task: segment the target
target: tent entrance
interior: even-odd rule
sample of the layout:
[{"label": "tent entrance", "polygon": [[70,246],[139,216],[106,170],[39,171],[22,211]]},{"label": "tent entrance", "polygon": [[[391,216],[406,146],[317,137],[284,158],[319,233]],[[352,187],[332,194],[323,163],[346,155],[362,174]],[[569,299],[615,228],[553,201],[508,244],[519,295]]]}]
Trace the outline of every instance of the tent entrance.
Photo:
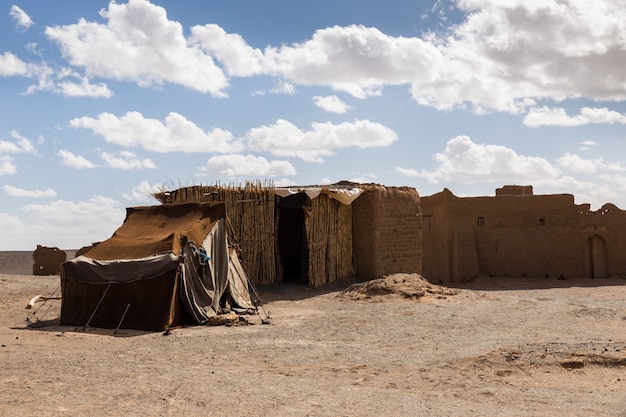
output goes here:
[{"label": "tent entrance", "polygon": [[277,206],[278,214],[278,231],[277,235],[279,266],[281,269],[282,282],[304,284],[308,284],[308,248],[306,236],[306,230],[303,206],[307,206],[309,202],[309,198],[303,193],[299,193],[287,197],[281,198]]}]

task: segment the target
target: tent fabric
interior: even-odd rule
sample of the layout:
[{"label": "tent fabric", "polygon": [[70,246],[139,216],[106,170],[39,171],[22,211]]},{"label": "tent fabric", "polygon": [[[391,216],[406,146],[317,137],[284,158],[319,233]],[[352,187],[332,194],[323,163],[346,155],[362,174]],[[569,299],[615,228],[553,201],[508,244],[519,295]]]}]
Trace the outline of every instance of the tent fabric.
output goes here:
[{"label": "tent fabric", "polygon": [[[226,296],[231,295],[231,302],[242,308],[248,308],[249,295],[246,288],[238,280],[247,282],[245,271],[232,269],[231,264],[239,264],[235,253],[229,251],[225,217],[225,204],[190,203],[158,206],[129,208],[124,222],[109,239],[98,244],[82,255],[63,264],[61,271],[62,297],[61,324],[88,325],[95,327],[116,327],[152,330],[161,330],[177,325],[192,323],[205,324],[209,318],[220,313]],[[232,293],[244,293],[239,299],[232,297]]]},{"label": "tent fabric", "polygon": [[110,282],[124,283],[155,278],[170,270],[177,270],[180,263],[180,257],[171,252],[167,252],[133,260],[128,259],[101,261],[82,255],[64,264],[64,272],[66,276],[85,283],[98,284],[106,284]]},{"label": "tent fabric", "polygon": [[245,309],[255,309],[256,307],[252,301],[250,295],[249,281],[236,253],[235,249],[230,248],[228,281],[228,286],[229,294],[233,302],[238,306]]},{"label": "tent fabric", "polygon": [[218,314],[220,310],[220,302],[228,284],[229,259],[227,237],[223,219],[216,223],[211,231],[204,240],[200,250],[191,244],[186,245],[183,251],[182,285],[181,294],[184,304],[197,322],[201,324],[208,322],[209,318]]},{"label": "tent fabric", "polygon": [[287,187],[285,188],[275,188],[275,194],[281,197],[288,197],[288,196],[300,193],[304,193],[311,199],[315,198],[325,190],[329,197],[337,200],[344,205],[349,205],[362,194],[364,190],[356,187],[348,189],[344,188],[320,187],[305,187],[291,188]]}]

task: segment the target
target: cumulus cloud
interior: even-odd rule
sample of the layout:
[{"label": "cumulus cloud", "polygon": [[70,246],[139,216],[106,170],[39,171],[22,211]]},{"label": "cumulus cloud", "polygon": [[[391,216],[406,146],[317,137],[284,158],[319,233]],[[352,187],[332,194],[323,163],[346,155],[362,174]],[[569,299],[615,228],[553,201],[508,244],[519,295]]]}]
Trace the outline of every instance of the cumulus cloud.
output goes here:
[{"label": "cumulus cloud", "polygon": [[65,80],[58,83],[58,91],[63,95],[69,97],[90,97],[95,98],[100,97],[107,98],[111,97],[113,93],[106,84],[101,82],[96,84],[91,83],[87,77],[78,77],[80,78],[79,82]]},{"label": "cumulus cloud", "polygon": [[8,185],[4,185],[3,188],[6,194],[12,197],[40,198],[45,198],[56,197],[57,194],[55,190],[49,188],[45,190],[38,190],[40,189],[30,190],[22,189]]},{"label": "cumulus cloud", "polygon": [[145,0],[131,0],[125,4],[109,3],[108,10],[102,9],[101,14],[107,24],[92,22],[80,19],[77,24],[46,27],[45,34],[59,45],[64,55],[73,66],[82,67],[89,76],[103,77],[118,80],[135,82],[142,86],[159,85],[166,82],[182,85],[191,89],[221,97],[225,96],[224,90],[229,83],[222,70],[216,65],[211,56],[203,52],[199,47],[189,43],[185,37],[181,23],[169,20],[164,8],[152,4]]},{"label": "cumulus cloud", "polygon": [[10,154],[29,153],[33,154],[36,153],[36,149],[30,140],[20,135],[18,131],[13,130],[9,134],[16,140],[12,142],[0,140],[0,154]]},{"label": "cumulus cloud", "polygon": [[[487,0],[457,0],[455,4],[466,17],[444,32],[429,32],[420,37],[390,36],[376,28],[357,25],[328,27],[315,31],[310,39],[297,43],[267,46],[263,49],[251,47],[241,35],[227,32],[215,23],[190,27],[190,34],[187,38],[180,23],[169,19],[164,8],[143,0],[132,0],[124,4],[111,3],[101,13],[104,23],[80,19],[76,24],[47,27],[45,32],[59,47],[72,66],[83,68],[88,78],[96,77],[133,82],[145,86],[173,83],[218,97],[225,97],[230,77],[270,76],[277,80],[281,93],[294,94],[298,85],[324,86],[362,98],[381,94],[386,85],[407,85],[416,103],[440,109],[448,109],[470,105],[476,113],[492,111],[523,113],[539,100],[561,100],[584,97],[596,100],[622,100],[626,98],[626,82],[622,75],[626,52],[626,8],[620,0],[596,0],[591,4],[574,0],[547,0],[543,2]],[[58,93],[65,94],[103,96],[109,94],[104,83],[86,84],[73,82],[57,86]],[[0,57],[8,65],[0,65],[0,75],[25,73],[25,64],[9,52]]]},{"label": "cumulus cloud", "polygon": [[91,83],[88,77],[82,76],[71,69],[66,67],[55,69],[49,67],[47,63],[43,62],[37,63],[28,63],[23,61],[15,55],[9,52],[0,54],[0,76],[6,77],[15,76],[19,76],[36,79],[36,84],[29,85],[24,94],[32,94],[39,91],[47,91],[69,97],[92,97],[94,98],[103,97],[107,98],[113,95],[106,84],[101,82],[96,84]]},{"label": "cumulus cloud", "polygon": [[13,158],[8,156],[4,156],[0,155],[0,175],[12,175],[17,173],[17,166]]},{"label": "cumulus cloud", "polygon": [[137,186],[133,187],[130,192],[123,194],[123,197],[127,200],[138,202],[146,202],[154,200],[153,194],[160,192],[166,189],[165,185],[159,182],[154,184],[150,184],[149,182],[144,180],[140,182]]},{"label": "cumulus cloud", "polygon": [[69,151],[63,150],[59,150],[58,154],[61,158],[61,164],[68,167],[76,169],[89,169],[97,167],[97,165],[83,157],[75,154]]},{"label": "cumulus cloud", "polygon": [[10,9],[10,16],[15,22],[18,27],[25,29],[27,29],[33,25],[34,23],[28,14],[16,5],[12,5]]},{"label": "cumulus cloud", "polygon": [[215,24],[209,24],[202,26],[192,26],[191,31],[192,35],[189,42],[193,45],[197,45],[203,50],[210,54],[223,64],[228,74],[234,76],[244,77],[263,73],[267,71],[267,64],[263,51],[250,47],[240,35],[227,33],[224,29]]},{"label": "cumulus cloud", "polygon": [[20,75],[24,75],[28,74],[29,70],[28,64],[23,61],[15,55],[9,52],[5,52],[0,55],[0,76],[6,77]]},{"label": "cumulus cloud", "polygon": [[386,85],[407,84],[417,79],[427,82],[433,80],[436,74],[437,63],[442,59],[441,53],[434,44],[419,38],[409,38],[388,36],[377,29],[358,25],[344,27],[338,26],[317,30],[308,42],[266,49],[265,54],[274,73],[278,74],[293,82],[304,85],[324,85],[339,91],[343,91],[360,98],[379,94],[382,87]]},{"label": "cumulus cloud", "polygon": [[626,17],[626,8],[617,0],[599,0],[589,4],[573,0],[550,0],[541,2],[486,0],[459,0],[458,5],[467,15],[465,21],[453,29],[453,33],[441,46],[448,61],[440,70],[436,82],[431,84],[413,83],[413,95],[418,102],[430,103],[439,107],[449,107],[467,101],[478,107],[510,112],[520,111],[520,100],[525,98],[562,100],[566,98],[587,97],[602,100],[620,100],[626,97],[626,86],[620,67],[626,56],[624,45],[626,28],[622,23]]},{"label": "cumulus cloud", "polygon": [[590,159],[586,159],[574,154],[568,152],[557,160],[561,167],[570,171],[578,173],[584,173],[588,174],[595,173],[599,171],[606,171],[621,172],[626,171],[626,167],[622,163],[616,162],[607,162],[602,158]]},{"label": "cumulus cloud", "polygon": [[574,127],[590,124],[616,124],[614,123],[626,124],[626,115],[606,108],[595,108],[583,107],[578,115],[574,116],[568,116],[564,108],[550,108],[545,106],[538,108],[532,108],[528,113],[524,119],[524,124],[529,127],[552,126]]},{"label": "cumulus cloud", "polygon": [[340,114],[343,114],[352,109],[352,108],[343,101],[335,95],[330,96],[314,96],[313,99],[316,106],[328,112]]},{"label": "cumulus cloud", "polygon": [[[116,229],[124,221],[125,211],[118,201],[98,195],[83,201],[75,201],[58,200],[43,204],[27,204],[21,210],[28,216],[22,219],[6,214],[0,213],[0,227],[3,231],[3,238],[0,242],[0,246],[4,250],[25,250],[34,248],[38,244],[68,248],[78,248],[110,237],[111,231]],[[23,247],[15,248],[15,242],[20,242]],[[58,233],[61,227],[64,233]]]},{"label": "cumulus cloud", "polygon": [[398,166],[394,169],[401,174],[408,177],[418,177],[420,176],[420,172],[414,169],[408,168],[403,168]]},{"label": "cumulus cloud", "polygon": [[119,117],[109,113],[101,113],[97,118],[85,117],[71,119],[70,126],[87,129],[100,136],[107,142],[112,143],[125,147],[140,147],[146,150],[160,153],[173,152],[189,153],[194,152],[209,152],[220,153],[237,152],[243,149],[243,145],[233,140],[233,136],[230,132],[217,128],[207,132],[190,121],[180,114],[172,112],[162,121],[155,119],[145,118],[140,112],[128,112],[123,116]]},{"label": "cumulus cloud", "polygon": [[230,154],[211,157],[202,169],[206,173],[210,175],[224,176],[231,178],[241,177],[254,178],[259,178],[268,177],[273,178],[279,176],[292,176],[297,173],[292,164],[287,161],[269,161],[263,157],[251,155]]},{"label": "cumulus cloud", "polygon": [[256,151],[266,151],[281,157],[297,157],[309,162],[324,162],[322,157],[333,155],[335,149],[351,147],[365,148],[389,146],[398,139],[397,134],[391,129],[380,124],[365,120],[359,120],[337,124],[327,123],[313,123],[310,130],[306,131],[301,130],[293,124],[280,118],[275,124],[251,129],[246,134],[249,147]]},{"label": "cumulus cloud", "polygon": [[133,152],[123,151],[116,155],[106,152],[101,152],[100,156],[103,160],[105,166],[112,168],[126,170],[154,169],[156,166],[152,160],[146,158],[142,159],[137,157]]},{"label": "cumulus cloud", "polygon": [[495,145],[476,144],[467,136],[458,136],[448,141],[444,152],[435,154],[436,169],[431,171],[426,170],[420,171],[420,176],[426,179],[431,183],[438,183],[442,181],[451,181],[466,184],[481,182],[500,182],[504,183],[515,182],[530,183],[554,179],[559,176],[560,171],[544,158],[519,155],[513,150],[505,146]]}]

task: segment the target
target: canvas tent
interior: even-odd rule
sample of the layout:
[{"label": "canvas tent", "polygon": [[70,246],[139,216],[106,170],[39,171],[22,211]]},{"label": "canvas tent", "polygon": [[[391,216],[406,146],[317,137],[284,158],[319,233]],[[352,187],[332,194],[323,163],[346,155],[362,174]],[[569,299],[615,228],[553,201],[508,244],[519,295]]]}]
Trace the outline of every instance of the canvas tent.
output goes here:
[{"label": "canvas tent", "polygon": [[227,300],[232,307],[255,309],[250,297],[247,277],[240,264],[236,252],[228,246],[224,203],[189,203],[128,208],[125,221],[110,238],[98,244],[80,256],[62,265],[61,276],[62,295],[61,324],[111,328],[129,328],[145,330],[161,330],[186,324],[206,324],[211,317],[221,313]]}]

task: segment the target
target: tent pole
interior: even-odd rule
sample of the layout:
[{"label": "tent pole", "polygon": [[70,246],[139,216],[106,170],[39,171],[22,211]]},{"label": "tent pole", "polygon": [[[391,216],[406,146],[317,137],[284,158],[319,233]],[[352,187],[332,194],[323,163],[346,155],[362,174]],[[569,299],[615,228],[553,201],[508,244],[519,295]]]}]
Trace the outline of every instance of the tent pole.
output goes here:
[{"label": "tent pole", "polygon": [[90,323],[94,316],[97,310],[101,304],[110,287],[112,283],[112,280],[108,285],[106,289],[98,303],[88,321],[83,327],[83,328],[87,328],[90,327]]},{"label": "tent pole", "polygon": [[131,305],[132,304],[128,303],[120,321],[115,331],[114,330],[114,334],[117,334],[125,317],[125,316]]}]

